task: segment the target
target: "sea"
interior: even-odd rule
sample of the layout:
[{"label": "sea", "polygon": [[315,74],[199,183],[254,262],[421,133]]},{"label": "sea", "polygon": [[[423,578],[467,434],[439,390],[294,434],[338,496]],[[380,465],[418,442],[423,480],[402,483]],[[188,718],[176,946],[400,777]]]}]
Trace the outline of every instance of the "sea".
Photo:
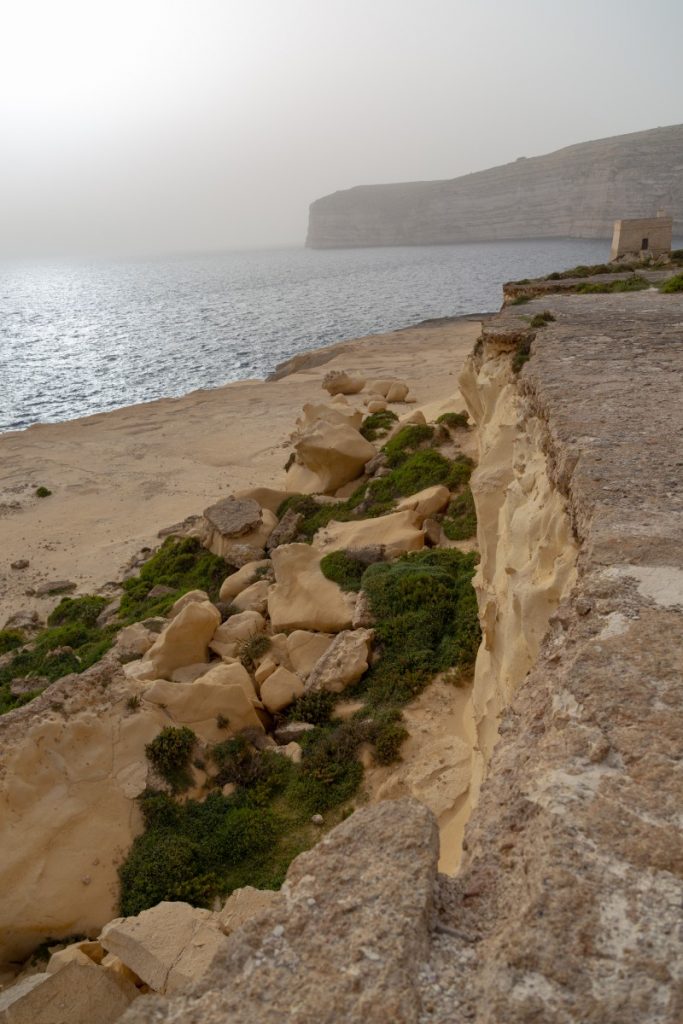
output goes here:
[{"label": "sea", "polygon": [[605,240],[555,239],[412,247],[323,250],[288,248],[113,261],[6,262],[0,266],[0,432],[25,429],[32,424],[63,421],[165,397],[173,397],[239,380],[266,377],[280,362],[301,351],[368,334],[380,333],[429,319],[498,310],[502,301],[502,282],[608,259],[610,244]]}]

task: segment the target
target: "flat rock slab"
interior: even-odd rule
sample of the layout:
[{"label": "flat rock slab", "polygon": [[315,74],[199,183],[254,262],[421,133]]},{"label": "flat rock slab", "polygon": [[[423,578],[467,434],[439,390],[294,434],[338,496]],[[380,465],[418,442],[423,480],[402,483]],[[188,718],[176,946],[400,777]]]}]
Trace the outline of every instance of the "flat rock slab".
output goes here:
[{"label": "flat rock slab", "polygon": [[203,513],[204,518],[224,537],[238,537],[248,533],[260,525],[262,518],[261,506],[254,499],[228,497],[208,507]]},{"label": "flat rock slab", "polygon": [[153,998],[143,1000],[124,1017],[126,1024],[277,1024],[409,1024],[418,1020],[417,971],[426,951],[438,852],[438,830],[432,813],[414,800],[398,800],[364,808],[326,835],[316,847],[296,858],[289,870],[280,901],[230,936],[207,977],[188,994],[165,1001]]}]

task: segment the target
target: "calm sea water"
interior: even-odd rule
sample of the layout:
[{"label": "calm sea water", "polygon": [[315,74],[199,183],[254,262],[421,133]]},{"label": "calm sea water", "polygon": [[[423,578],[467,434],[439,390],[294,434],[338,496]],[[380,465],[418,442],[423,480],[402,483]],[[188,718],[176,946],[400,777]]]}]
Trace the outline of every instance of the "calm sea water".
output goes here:
[{"label": "calm sea water", "polygon": [[608,259],[608,242],[589,240],[551,240],[401,248],[319,251],[292,249],[241,252],[130,262],[0,266],[0,431],[24,428],[34,423],[60,421],[247,378],[264,377],[278,363],[299,351],[366,334],[386,331],[429,318],[495,310],[501,305],[501,282]]}]

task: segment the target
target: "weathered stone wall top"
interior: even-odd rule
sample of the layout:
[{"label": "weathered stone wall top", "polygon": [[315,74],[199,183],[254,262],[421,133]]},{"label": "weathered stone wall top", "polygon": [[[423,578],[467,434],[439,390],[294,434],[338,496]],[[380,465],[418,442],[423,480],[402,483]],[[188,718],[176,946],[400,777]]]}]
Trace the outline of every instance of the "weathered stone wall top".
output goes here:
[{"label": "weathered stone wall top", "polygon": [[683,233],[683,124],[574,145],[543,156],[519,159],[512,163],[449,180],[413,182],[359,186],[323,197],[311,203],[307,244],[312,248],[433,244],[491,240],[554,237],[611,237],[614,221],[620,217],[640,217],[661,207],[673,215],[674,231]]}]

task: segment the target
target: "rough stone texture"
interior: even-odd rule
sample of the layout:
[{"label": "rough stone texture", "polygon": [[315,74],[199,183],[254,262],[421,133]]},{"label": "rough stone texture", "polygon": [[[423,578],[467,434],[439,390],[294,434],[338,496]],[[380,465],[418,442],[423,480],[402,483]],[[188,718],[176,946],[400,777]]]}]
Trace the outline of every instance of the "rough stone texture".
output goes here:
[{"label": "rough stone texture", "polygon": [[230,602],[245,589],[255,581],[256,572],[261,569],[265,569],[270,568],[271,564],[270,559],[264,559],[245,564],[236,572],[227,577],[222,584],[219,593],[219,597],[222,602]]},{"label": "rough stone texture", "polygon": [[334,583],[326,578],[320,569],[320,552],[308,544],[291,544],[278,547],[271,553],[277,582],[269,590],[268,607],[273,629],[277,631],[298,629],[335,633],[350,626],[352,616],[353,600]]},{"label": "rough stone texture", "polygon": [[376,450],[356,429],[346,423],[331,423],[324,420],[318,420],[305,430],[295,445],[298,460],[287,473],[286,484],[291,492],[334,494],[339,488],[353,480],[361,474],[364,466],[373,456]]},{"label": "rough stone texture", "polygon": [[233,890],[218,915],[218,920],[221,928],[226,935],[231,934],[249,920],[283,899],[279,892],[271,890],[260,890],[250,886]]},{"label": "rough stone texture", "polygon": [[149,664],[155,674],[151,678],[170,678],[171,673],[178,668],[208,660],[208,645],[221,621],[220,613],[209,601],[188,603],[168,625],[144,656],[144,662]]},{"label": "rough stone texture", "polygon": [[182,902],[162,902],[134,917],[115,919],[107,924],[101,933],[100,942],[107,951],[114,954],[155,992],[164,993],[176,992],[201,979],[210,966],[215,955],[225,949],[227,944],[217,915]]},{"label": "rough stone texture", "polygon": [[199,590],[191,590],[180,597],[174,604],[167,616],[171,619],[175,618],[188,604],[195,602],[207,602],[210,600],[209,596],[205,591]]},{"label": "rough stone texture", "polygon": [[541,157],[519,158],[512,163],[449,180],[359,186],[322,197],[311,204],[307,243],[312,248],[448,243],[517,238],[570,237],[611,237],[615,218],[653,216],[660,205],[674,218],[674,234],[683,233],[683,186],[679,172],[683,151],[683,124],[573,145]]},{"label": "rough stone texture", "polygon": [[340,395],[355,395],[362,391],[365,385],[365,379],[361,376],[355,376],[342,370],[333,370],[324,375],[322,382],[322,386],[331,396]]},{"label": "rough stone texture", "polygon": [[[255,693],[252,683],[250,687],[252,697],[243,682],[227,682],[220,675],[212,679],[201,678],[192,683],[178,683],[158,680],[142,693],[144,708],[158,708],[164,715],[167,724],[190,726],[199,738],[210,743],[217,743],[246,728],[262,731],[263,727],[254,709]],[[227,720],[228,725],[222,727],[217,723],[220,717]],[[226,673],[241,666],[225,665]],[[214,676],[212,671],[206,676]]]},{"label": "rough stone texture", "polygon": [[312,668],[306,682],[306,691],[323,690],[336,693],[342,692],[347,686],[359,680],[368,667],[373,631],[368,629],[344,630],[336,636],[329,647]]},{"label": "rough stone texture", "polygon": [[0,993],[0,1024],[115,1024],[138,994],[134,985],[97,966],[86,958],[82,963],[73,961],[57,972],[30,975],[14,986]]},{"label": "rough stone texture", "polygon": [[124,1017],[126,1024],[228,1024],[309,1024],[410,1024],[418,1019],[416,982],[419,964],[427,950],[428,924],[432,906],[438,839],[432,814],[415,801],[403,800],[364,808],[324,837],[314,849],[298,856],[290,867],[282,898],[227,939],[226,951],[216,958],[212,971],[190,994],[165,1001],[152,998],[143,1000]]},{"label": "rough stone texture", "polygon": [[304,630],[294,630],[287,638],[287,651],[293,670],[305,681],[312,669],[329,647],[332,642],[333,638],[330,634],[313,632]]},{"label": "rough stone texture", "polygon": [[248,498],[238,499],[231,496],[216,503],[204,510],[203,515],[208,524],[224,537],[239,537],[246,534],[255,529],[260,525],[262,517],[261,507],[257,501]]},{"label": "rough stone texture", "polygon": [[290,705],[295,699],[304,693],[304,685],[298,676],[283,666],[279,666],[268,676],[261,686],[261,699],[268,710],[273,713],[280,712]]},{"label": "rough stone texture", "polygon": [[420,529],[421,516],[413,510],[405,510],[380,517],[349,522],[337,522],[333,520],[326,526],[317,531],[314,540],[316,546],[324,553],[335,550],[346,550],[351,554],[354,549],[363,549],[368,547],[383,546],[388,557],[395,556],[408,551],[419,550],[424,546],[424,536]]}]

